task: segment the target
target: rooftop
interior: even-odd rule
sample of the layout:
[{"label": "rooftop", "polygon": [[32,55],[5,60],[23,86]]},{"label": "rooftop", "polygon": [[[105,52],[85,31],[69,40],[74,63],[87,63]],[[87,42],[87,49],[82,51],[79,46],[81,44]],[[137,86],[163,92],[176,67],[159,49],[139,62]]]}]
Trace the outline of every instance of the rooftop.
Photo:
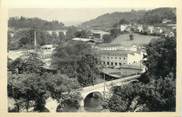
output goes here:
[{"label": "rooftop", "polygon": [[105,31],[99,30],[91,30],[92,33],[103,34],[110,34],[110,33]]},{"label": "rooftop", "polygon": [[112,56],[117,55],[124,55],[138,53],[133,51],[127,50],[103,50],[101,51],[96,51],[96,54],[103,55],[108,55]]}]

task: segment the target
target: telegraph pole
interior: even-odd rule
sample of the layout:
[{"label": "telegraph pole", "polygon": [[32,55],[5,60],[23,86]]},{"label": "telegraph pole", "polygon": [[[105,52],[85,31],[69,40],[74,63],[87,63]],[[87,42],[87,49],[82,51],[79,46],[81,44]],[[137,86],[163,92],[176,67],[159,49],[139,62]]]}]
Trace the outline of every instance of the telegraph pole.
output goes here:
[{"label": "telegraph pole", "polygon": [[105,72],[104,75],[104,101],[105,99],[105,84],[106,86],[105,81]]}]

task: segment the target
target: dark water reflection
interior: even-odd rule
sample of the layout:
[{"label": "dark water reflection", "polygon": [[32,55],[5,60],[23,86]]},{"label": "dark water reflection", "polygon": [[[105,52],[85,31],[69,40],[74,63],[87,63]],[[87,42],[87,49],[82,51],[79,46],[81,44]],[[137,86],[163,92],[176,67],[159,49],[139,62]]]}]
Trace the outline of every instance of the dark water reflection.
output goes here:
[{"label": "dark water reflection", "polygon": [[84,107],[85,111],[90,112],[101,112],[103,109],[102,105],[103,101],[102,97],[96,94],[94,94],[96,95],[92,94],[88,96],[87,96],[84,102],[85,103]]}]

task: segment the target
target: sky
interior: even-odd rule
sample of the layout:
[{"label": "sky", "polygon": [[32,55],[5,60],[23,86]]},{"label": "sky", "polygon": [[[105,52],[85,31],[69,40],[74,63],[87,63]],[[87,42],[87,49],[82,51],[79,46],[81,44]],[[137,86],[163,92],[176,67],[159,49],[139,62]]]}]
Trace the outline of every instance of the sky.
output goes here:
[{"label": "sky", "polygon": [[88,21],[106,13],[119,12],[131,11],[132,9],[137,10],[147,10],[149,9],[145,9],[131,8],[133,9],[125,8],[124,9],[118,8],[53,8],[55,9],[51,8],[13,8],[8,10],[8,16],[11,17],[17,16],[32,17],[36,17],[50,21],[55,20],[57,20],[64,23],[67,26],[73,25],[77,25],[83,22]]}]

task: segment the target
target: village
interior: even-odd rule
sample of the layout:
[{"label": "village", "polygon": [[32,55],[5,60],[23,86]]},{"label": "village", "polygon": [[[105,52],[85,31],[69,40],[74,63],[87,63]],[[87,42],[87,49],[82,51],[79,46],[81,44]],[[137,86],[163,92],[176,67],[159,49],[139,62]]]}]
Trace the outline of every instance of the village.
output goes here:
[{"label": "village", "polygon": [[[117,27],[120,31],[121,35],[123,35],[123,36],[126,41],[125,43],[124,41],[120,43],[116,42],[117,40],[118,39],[114,39],[114,41],[110,43],[104,43],[104,36],[109,35],[110,35],[110,32],[106,31],[98,30],[90,30],[90,32],[88,36],[84,38],[80,37],[75,37],[71,39],[75,41],[80,41],[87,42],[91,44],[92,44],[92,49],[96,52],[95,54],[98,59],[103,66],[106,67],[105,72],[111,75],[111,74],[115,73],[116,74],[121,74],[121,72],[117,73],[119,68],[122,72],[122,68],[129,69],[127,68],[135,69],[137,69],[133,71],[141,70],[145,73],[145,68],[141,61],[143,61],[146,54],[144,45],[148,44],[150,41],[150,39],[145,39],[147,36],[151,36],[151,38],[157,38],[160,36],[171,37],[175,37],[176,24],[171,24],[171,21],[167,19],[163,19],[161,26],[144,25],[138,24],[122,24]],[[51,58],[54,51],[57,45],[55,44],[51,44],[47,45],[44,45],[40,47],[38,51],[36,50],[38,53],[40,57],[45,64],[43,67],[47,69],[53,69],[51,66]],[[19,57],[27,54],[30,52],[34,52],[35,49],[33,50],[9,51],[8,57],[13,60],[14,60]],[[63,33],[66,37],[67,30],[49,30],[45,32],[50,35],[55,35],[58,37],[60,33]],[[12,39],[17,31],[10,29],[9,33]],[[136,41],[141,39],[136,39],[135,35],[141,35],[141,37],[136,37],[139,38],[144,38],[143,42],[138,42]],[[35,48],[37,45],[36,38],[36,31],[34,34],[34,44]],[[111,69],[115,68],[117,72],[113,72]],[[127,69],[128,73],[130,72]],[[111,73],[110,70],[112,71]]]},{"label": "village", "polygon": [[[7,67],[8,73],[8,111],[11,112],[137,112],[160,111],[156,106],[159,102],[157,101],[158,96],[164,97],[167,101],[163,104],[161,99],[159,105],[164,110],[169,111],[174,110],[174,105],[169,108],[170,103],[167,102],[169,97],[163,96],[163,93],[157,96],[148,92],[155,92],[159,93],[161,87],[166,87],[167,83],[162,83],[168,81],[168,77],[172,79],[170,82],[175,82],[175,54],[176,22],[171,18],[165,16],[155,23],[151,20],[152,23],[141,23],[140,20],[119,18],[121,19],[113,22],[114,18],[111,20],[112,24],[102,26],[97,18],[77,26],[65,26],[62,22],[56,21],[48,21],[37,18],[16,17],[10,18],[7,35],[8,39],[8,63]],[[159,85],[160,86],[158,90],[154,87]],[[170,85],[171,90],[176,86]],[[152,10],[144,12],[154,12]],[[152,15],[146,18],[154,17]],[[132,9],[129,13],[133,13]],[[169,92],[174,94],[174,91]],[[116,13],[112,13],[108,15],[111,15]],[[158,8],[157,11],[162,9]]]}]

